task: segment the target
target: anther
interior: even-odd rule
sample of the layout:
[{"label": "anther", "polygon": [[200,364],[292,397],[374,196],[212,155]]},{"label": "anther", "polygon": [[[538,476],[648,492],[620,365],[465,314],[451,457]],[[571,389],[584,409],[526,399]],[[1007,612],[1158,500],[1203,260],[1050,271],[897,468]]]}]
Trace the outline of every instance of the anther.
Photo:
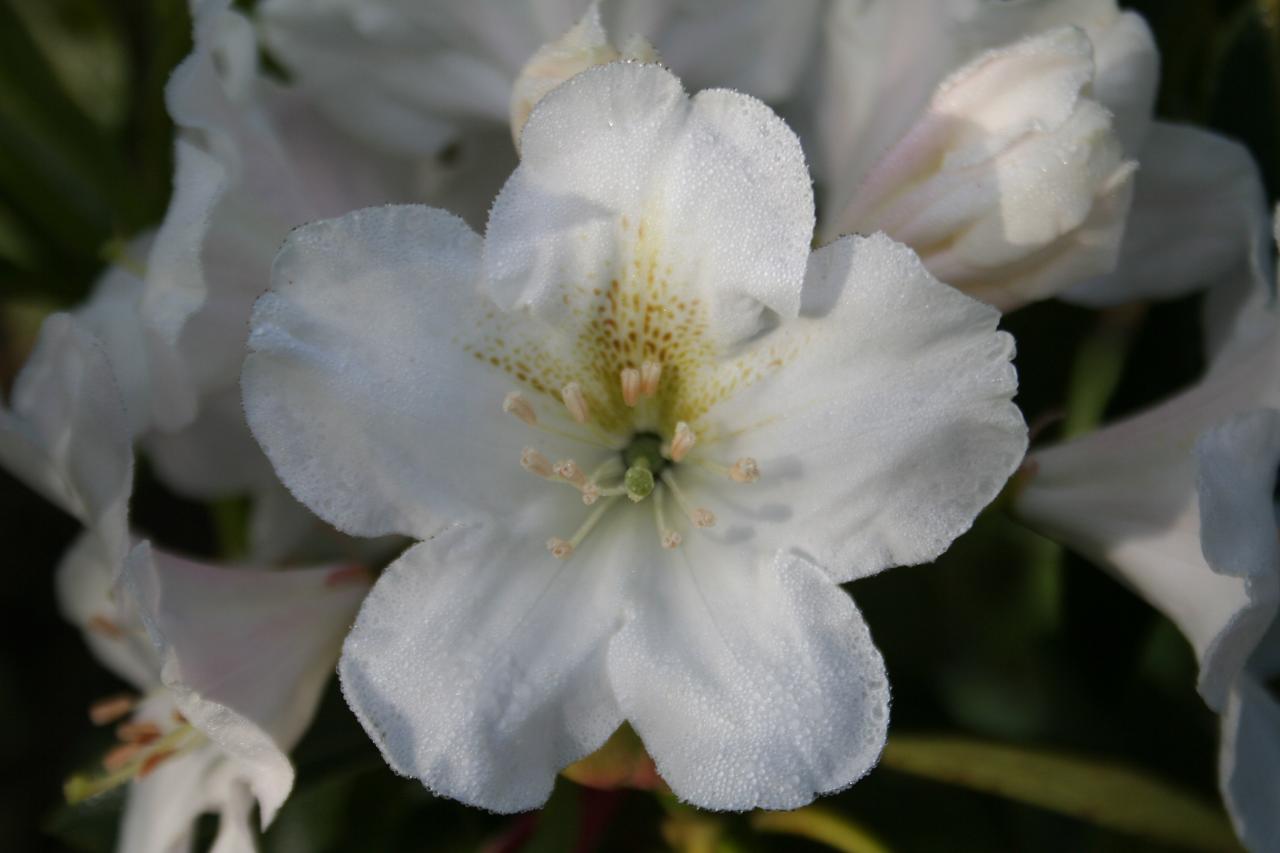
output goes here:
[{"label": "anther", "polygon": [[136,704],[136,697],[128,694],[120,694],[115,696],[107,697],[94,702],[89,706],[89,717],[93,725],[101,726],[116,722],[132,711]]},{"label": "anther", "polygon": [[639,399],[642,385],[640,371],[629,367],[621,369],[620,376],[620,383],[624,403],[629,407],[634,407]]},{"label": "anther", "polygon": [[123,768],[131,762],[143,748],[142,744],[136,743],[124,743],[116,746],[107,752],[102,761],[104,769],[110,772],[115,772]]},{"label": "anther", "polygon": [[601,491],[596,483],[589,481],[581,487],[582,499],[583,503],[588,506],[592,505],[598,500],[601,495]]},{"label": "anther", "polygon": [[740,483],[751,483],[756,481],[760,475],[759,469],[755,459],[748,457],[744,457],[737,460],[729,470],[729,477],[734,481]]},{"label": "anther", "polygon": [[701,507],[693,507],[678,484],[671,469],[662,471],[661,478],[670,490],[677,504],[696,528],[708,528],[714,526],[717,518],[711,510]]},{"label": "anther", "polygon": [[669,446],[669,458],[674,462],[681,462],[696,443],[696,436],[687,423],[682,421],[677,423],[674,434]]},{"label": "anther", "polygon": [[144,745],[151,743],[161,737],[161,730],[154,722],[146,721],[124,722],[116,728],[116,735],[119,740],[126,743],[136,743]]},{"label": "anther", "polygon": [[117,623],[110,619],[101,615],[93,615],[87,622],[88,629],[105,636],[114,639],[124,636],[124,629],[120,627]]},{"label": "anther", "polygon": [[558,537],[553,537],[547,540],[546,545],[549,552],[556,558],[564,559],[568,557],[573,553],[574,547],[570,542]]},{"label": "anther", "polygon": [[517,418],[527,425],[533,426],[537,424],[537,415],[532,405],[518,392],[510,392],[505,396],[502,406],[504,412]]},{"label": "anther", "polygon": [[579,383],[574,381],[565,385],[561,390],[561,395],[565,405],[572,417],[578,424],[586,424],[589,419],[589,411],[586,399]]},{"label": "anther", "polygon": [[678,532],[672,531],[665,531],[662,536],[662,548],[670,550],[674,549],[682,544],[682,537]]},{"label": "anther", "polygon": [[584,487],[588,481],[586,475],[576,463],[572,460],[563,460],[556,463],[553,470],[556,475],[565,481],[570,483],[580,488]]},{"label": "anther", "polygon": [[531,448],[524,448],[521,455],[520,464],[527,471],[543,478],[550,478],[556,473],[551,463],[545,456],[535,449]]},{"label": "anther", "polygon": [[653,397],[657,392],[662,371],[661,363],[653,361],[645,361],[640,368],[640,393],[646,397]]}]

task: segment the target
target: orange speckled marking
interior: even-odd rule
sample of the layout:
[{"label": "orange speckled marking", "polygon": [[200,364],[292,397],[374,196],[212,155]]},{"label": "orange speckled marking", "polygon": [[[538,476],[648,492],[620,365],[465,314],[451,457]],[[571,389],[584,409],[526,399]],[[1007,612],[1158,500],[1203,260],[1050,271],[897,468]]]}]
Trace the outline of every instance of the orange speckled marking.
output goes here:
[{"label": "orange speckled marking", "polygon": [[[476,360],[502,370],[518,384],[560,405],[560,389],[572,381],[580,384],[594,422],[608,432],[623,436],[651,430],[670,437],[679,421],[696,425],[717,403],[775,371],[793,356],[800,342],[788,335],[784,343],[761,346],[730,358],[723,353],[711,333],[709,310],[692,282],[676,277],[674,263],[663,256],[659,229],[643,218],[633,226],[627,214],[619,218],[614,266],[604,271],[600,281],[566,285],[562,300],[569,318],[561,327],[575,330],[566,341],[538,333],[537,324],[519,315],[490,310],[484,313],[472,338],[457,340]],[[626,406],[619,377],[624,369],[638,370],[646,360],[661,363],[661,382],[655,397],[642,399],[633,407]]]}]

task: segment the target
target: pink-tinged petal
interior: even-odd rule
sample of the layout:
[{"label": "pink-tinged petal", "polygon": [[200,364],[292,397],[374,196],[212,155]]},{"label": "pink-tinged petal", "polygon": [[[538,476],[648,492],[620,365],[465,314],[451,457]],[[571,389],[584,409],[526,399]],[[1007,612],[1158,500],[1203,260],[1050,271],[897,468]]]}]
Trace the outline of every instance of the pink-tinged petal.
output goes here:
[{"label": "pink-tinged petal", "polygon": [[223,568],[196,563],[160,552],[143,543],[132,552],[125,574],[126,589],[162,660],[161,680],[174,696],[177,708],[194,727],[242,766],[260,806],[264,825],[269,822],[291,788],[294,775],[286,754],[310,723],[323,688],[333,670],[342,640],[370,584],[369,574],[340,566],[280,571]]}]

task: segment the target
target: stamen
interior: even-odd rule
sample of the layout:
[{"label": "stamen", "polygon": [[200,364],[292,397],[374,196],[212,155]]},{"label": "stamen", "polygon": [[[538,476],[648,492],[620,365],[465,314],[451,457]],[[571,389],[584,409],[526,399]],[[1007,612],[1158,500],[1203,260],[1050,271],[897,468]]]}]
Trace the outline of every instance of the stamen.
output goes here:
[{"label": "stamen", "polygon": [[591,506],[598,500],[601,495],[601,491],[595,482],[588,481],[581,489],[582,495],[582,500],[585,505]]},{"label": "stamen", "polygon": [[141,779],[145,777],[155,770],[159,765],[176,754],[174,750],[170,749],[158,750],[147,756],[142,763],[137,773],[137,778]]},{"label": "stamen", "polygon": [[89,710],[89,717],[93,725],[101,726],[115,722],[133,710],[136,704],[137,698],[129,694],[119,694],[98,700],[91,704]]},{"label": "stamen", "polygon": [[670,444],[668,456],[674,462],[681,462],[696,443],[696,436],[687,423],[681,421],[676,424],[675,432]]},{"label": "stamen", "polygon": [[669,470],[664,470],[661,475],[661,479],[670,489],[677,503],[694,526],[700,528],[710,528],[716,523],[716,517],[713,512],[708,509],[700,507],[692,507],[682,490],[678,485],[673,473]]},{"label": "stamen", "polygon": [[206,742],[203,735],[188,725],[179,725],[158,739],[148,743],[128,742],[114,748],[104,757],[103,764],[106,774],[97,776],[77,774],[68,779],[64,786],[64,794],[68,803],[72,805],[111,790],[133,779],[147,775],[165,760],[197,748]]},{"label": "stamen", "polygon": [[116,639],[124,636],[124,630],[116,622],[102,615],[94,615],[87,621],[87,628],[112,639]]},{"label": "stamen", "polygon": [[547,540],[546,546],[549,551],[554,557],[564,559],[571,555],[574,549],[571,543],[559,537],[553,537]]},{"label": "stamen", "polygon": [[640,368],[640,393],[646,397],[653,397],[657,392],[662,371],[661,363],[653,361],[645,361]]},{"label": "stamen", "polygon": [[680,534],[669,528],[666,523],[663,495],[663,490],[658,490],[652,502],[654,506],[655,520],[662,547],[669,550],[676,548],[683,542]]},{"label": "stamen", "polygon": [[621,369],[620,376],[620,381],[623,399],[626,406],[633,407],[637,404],[641,391],[641,374],[639,370],[630,367]]},{"label": "stamen", "polygon": [[547,478],[554,476],[555,472],[551,462],[542,454],[534,448],[527,447],[522,450],[520,464],[525,470],[540,477]]},{"label": "stamen", "polygon": [[728,474],[731,479],[739,483],[752,483],[759,479],[760,474],[758,466],[755,459],[748,457],[744,457],[737,460],[729,470]]},{"label": "stamen", "polygon": [[531,404],[518,392],[510,392],[505,397],[502,405],[503,411],[517,418],[527,425],[533,426],[537,424],[537,415]]},{"label": "stamen", "polygon": [[117,739],[126,743],[136,743],[144,745],[151,743],[160,738],[161,731],[158,725],[149,721],[133,721],[120,724],[116,730]]},{"label": "stamen", "polygon": [[588,405],[580,384],[575,381],[571,381],[561,389],[561,395],[565,405],[574,420],[581,425],[587,423],[590,417]]},{"label": "stamen", "polygon": [[554,473],[563,480],[581,488],[587,484],[587,478],[585,474],[573,460],[563,460],[556,463],[554,467]]},{"label": "stamen", "polygon": [[599,504],[590,514],[570,540],[566,541],[557,537],[553,537],[547,541],[547,547],[554,557],[563,559],[571,555],[581,544],[600,520],[608,509],[616,502],[617,498],[610,497]]},{"label": "stamen", "polygon": [[124,743],[114,747],[103,757],[102,766],[109,772],[116,772],[130,763],[144,747],[138,743]]}]

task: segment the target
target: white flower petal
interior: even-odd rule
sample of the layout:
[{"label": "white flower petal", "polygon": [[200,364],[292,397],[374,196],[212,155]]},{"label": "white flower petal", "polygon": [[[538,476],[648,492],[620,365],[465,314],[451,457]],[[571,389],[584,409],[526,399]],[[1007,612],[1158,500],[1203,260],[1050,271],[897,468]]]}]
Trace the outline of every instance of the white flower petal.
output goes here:
[{"label": "white flower petal", "polygon": [[[763,552],[794,546],[802,549],[841,583],[895,565],[925,562],[938,556],[996,494],[1021,461],[1026,445],[1026,427],[1011,399],[1016,389],[1012,338],[996,329],[998,312],[934,280],[911,251],[879,234],[869,238],[845,238],[814,253],[811,259],[804,316],[763,337],[752,351],[726,367],[725,383],[749,367],[765,375],[711,412],[712,423],[694,453],[727,465],[742,456],[758,460],[760,481],[743,485],[693,467],[689,486],[731,523],[735,514],[751,524]],[[715,424],[722,424],[733,432],[720,439]]]},{"label": "white flower petal", "polygon": [[1280,844],[1280,811],[1275,807],[1280,798],[1280,705],[1265,685],[1247,672],[1239,678],[1229,694],[1221,723],[1221,742],[1219,760],[1219,778],[1226,806],[1237,834],[1247,849],[1258,852],[1276,849]]},{"label": "white flower petal", "polygon": [[269,823],[292,786],[293,772],[284,751],[296,744],[313,716],[321,692],[334,667],[341,641],[368,587],[368,575],[337,566],[272,572],[207,566],[155,551],[145,542],[132,552],[125,572],[126,588],[163,662],[161,677],[188,721],[241,765],[260,804],[264,825]]},{"label": "white flower petal", "polygon": [[272,489],[276,481],[268,461],[254,440],[245,421],[239,389],[233,386],[225,390],[209,394],[202,400],[199,415],[189,424],[179,431],[154,433],[146,437],[144,446],[159,478],[179,495],[202,500],[219,499]]},{"label": "white flower petal", "polygon": [[1075,287],[1062,294],[1066,300],[1090,306],[1110,305],[1150,298],[1172,298],[1225,279],[1243,259],[1250,259],[1260,270],[1268,267],[1269,244],[1264,194],[1257,168],[1247,150],[1231,140],[1193,127],[1156,122],[1140,154],[1134,198],[1116,271],[1104,277]]},{"label": "white flower petal", "polygon": [[53,314],[44,321],[36,345],[14,383],[8,410],[0,406],[0,462],[15,476],[85,524],[102,542],[114,565],[120,565],[128,548],[127,515],[132,486],[133,462],[130,427],[110,365],[99,343],[71,315]]},{"label": "white flower petal", "polygon": [[66,551],[56,571],[55,586],[60,612],[67,621],[81,630],[93,656],[105,667],[143,693],[160,683],[160,661],[147,635],[116,602],[114,578],[120,570],[105,552],[100,540],[86,533],[80,535]]},{"label": "white flower petal", "polygon": [[340,670],[344,695],[393,770],[418,779],[435,792],[497,812],[515,812],[539,807],[550,793],[557,770],[597,749],[623,720],[605,677],[606,642],[620,624],[624,583],[632,570],[650,569],[643,559],[657,550],[650,525],[635,525],[634,508],[616,507],[567,560],[550,556],[543,541],[555,532],[567,537],[574,523],[567,501],[528,524],[451,528],[409,550],[386,570],[369,596],[344,649]]},{"label": "white flower petal", "polygon": [[195,828],[194,823],[199,814],[216,809],[215,794],[209,783],[223,759],[216,747],[206,746],[191,753],[161,762],[149,775],[130,784],[117,840],[117,849],[131,853],[182,853],[191,849]]},{"label": "white flower petal", "polygon": [[688,289],[683,292],[709,302],[711,327],[728,343],[757,332],[764,308],[786,317],[795,316],[813,224],[813,199],[802,151],[794,134],[764,104],[737,93],[711,90],[687,100],[677,79],[659,66],[616,63],[583,71],[539,102],[523,131],[521,163],[493,205],[485,245],[485,278],[496,300],[503,306],[527,306],[554,322],[570,322],[580,294],[607,287],[629,264]]},{"label": "white flower petal", "polygon": [[274,272],[274,287],[256,306],[242,386],[249,425],[284,483],[306,506],[345,532],[369,536],[395,532],[427,538],[445,522],[517,512],[547,488],[545,482],[520,470],[521,450],[535,435],[549,454],[569,445],[532,431],[502,412],[502,403],[515,381],[465,348],[493,307],[478,294],[480,239],[457,218],[426,207],[388,207],[361,211],[294,231],[280,254]]},{"label": "white flower petal", "polygon": [[[176,157],[175,194],[149,261],[144,309],[148,319],[179,357],[182,368],[199,393],[224,390],[234,385],[243,356],[245,328],[253,301],[268,287],[271,259],[292,226],[372,204],[409,197],[413,184],[410,164],[386,160],[332,127],[307,101],[258,74],[255,43],[248,21],[221,0],[202,3],[196,13],[195,49],[176,71],[166,93],[180,131]],[[172,418],[159,425],[167,431],[183,426],[194,414],[193,406],[182,419]]]},{"label": "white flower petal", "polygon": [[1017,512],[1034,526],[1113,571],[1176,624],[1191,643],[1201,663],[1199,690],[1211,708],[1221,709],[1229,689],[1275,614],[1278,593],[1276,572],[1244,578],[1220,572],[1242,572],[1243,566],[1210,566],[1201,547],[1201,499],[1221,499],[1221,490],[1210,487],[1197,496],[1194,445],[1201,434],[1243,410],[1280,407],[1279,341],[1274,330],[1270,339],[1220,360],[1195,388],[1152,410],[1059,447],[1039,451],[1031,456],[1033,475],[1017,500]]},{"label": "white flower petal", "polygon": [[1280,541],[1277,537],[1274,495],[1280,463],[1280,411],[1269,409],[1240,415],[1205,433],[1197,442],[1198,490],[1201,518],[1201,542],[1205,559],[1216,572],[1240,577],[1259,577],[1280,574]]},{"label": "white flower petal", "polygon": [[844,788],[863,776],[877,760],[886,736],[889,694],[883,662],[853,601],[817,567],[798,556],[750,557],[699,541],[697,535],[689,537],[667,565],[655,565],[640,579],[645,588],[609,649],[609,675],[623,710],[655,760],[659,773],[681,799],[707,809],[790,809],[809,803],[816,795]]}]

